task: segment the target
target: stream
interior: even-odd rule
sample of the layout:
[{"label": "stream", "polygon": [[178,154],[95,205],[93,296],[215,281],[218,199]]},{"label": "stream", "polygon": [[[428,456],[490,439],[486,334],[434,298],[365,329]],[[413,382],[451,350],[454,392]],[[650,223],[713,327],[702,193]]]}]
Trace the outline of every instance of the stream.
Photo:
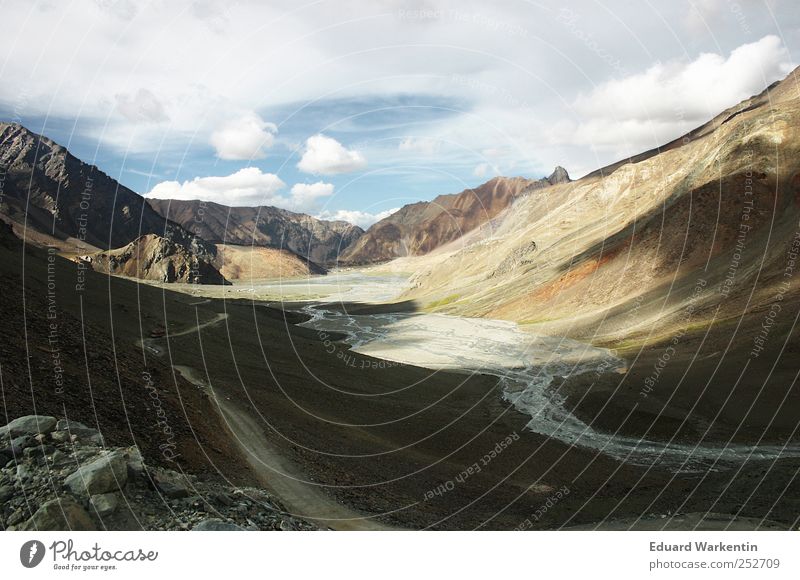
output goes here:
[{"label": "stream", "polygon": [[[693,445],[644,439],[601,432],[581,420],[565,407],[563,398],[555,387],[557,379],[588,373],[625,372],[626,363],[609,350],[566,338],[538,335],[523,331],[514,322],[426,313],[356,315],[325,308],[316,301],[301,308],[311,318],[301,325],[322,331],[345,333],[353,351],[377,358],[437,370],[447,370],[496,376],[502,383],[503,397],[518,411],[530,417],[526,427],[534,432],[566,444],[593,450],[630,464],[648,467],[657,466],[678,472],[705,471],[712,467],[719,468],[731,467],[749,460],[773,460],[779,458],[800,456],[798,446],[766,445],[749,446],[739,444]],[[380,303],[390,301],[401,293],[407,278],[399,275],[378,276],[347,272],[301,282],[312,287],[317,296],[323,287],[333,290],[325,297],[328,302]]]}]

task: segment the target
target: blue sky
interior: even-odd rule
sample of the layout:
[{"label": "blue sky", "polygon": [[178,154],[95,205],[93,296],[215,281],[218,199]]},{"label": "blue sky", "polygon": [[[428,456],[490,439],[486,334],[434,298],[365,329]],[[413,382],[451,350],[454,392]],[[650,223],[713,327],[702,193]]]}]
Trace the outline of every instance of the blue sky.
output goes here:
[{"label": "blue sky", "polygon": [[789,0],[738,3],[727,0],[657,3],[603,2],[479,2],[412,2],[385,0],[370,2],[220,2],[202,1],[134,3],[123,0],[76,5],[65,2],[4,2],[2,8],[9,33],[0,37],[0,118],[16,120],[62,144],[141,194],[187,198],[200,197],[232,205],[271,204],[326,217],[346,218],[365,226],[393,208],[477,185],[498,174],[542,177],[559,163],[576,177],[614,160],[664,143],[788,73],[795,64],[794,49],[800,39],[800,14]]}]

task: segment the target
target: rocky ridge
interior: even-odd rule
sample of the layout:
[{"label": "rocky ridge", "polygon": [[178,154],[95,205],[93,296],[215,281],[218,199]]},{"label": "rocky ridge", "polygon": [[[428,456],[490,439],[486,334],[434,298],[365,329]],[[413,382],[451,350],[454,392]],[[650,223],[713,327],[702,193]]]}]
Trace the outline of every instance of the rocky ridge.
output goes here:
[{"label": "rocky ridge", "polygon": [[148,234],[140,237],[121,248],[87,255],[79,256],[78,260],[90,264],[93,269],[100,272],[168,283],[175,282],[199,284],[225,284],[229,283],[212,262],[217,261],[217,249],[212,245],[207,249],[204,244],[194,244],[186,245],[155,234]]},{"label": "rocky ridge", "polygon": [[150,206],[166,220],[178,223],[187,230],[209,243],[251,247],[265,247],[288,251],[321,266],[334,264],[341,253],[349,247],[365,233],[361,228],[344,221],[328,221],[270,206],[244,207],[230,207],[216,203],[196,200],[185,201],[177,200],[147,199]]},{"label": "rocky ridge", "polygon": [[493,221],[518,200],[540,190],[569,182],[570,178],[565,169],[559,166],[548,177],[535,180],[518,177],[496,177],[477,187],[465,190],[457,194],[442,195],[429,202],[421,202],[408,205],[369,228],[367,232],[342,254],[341,260],[344,264],[353,265],[377,263],[400,257],[425,255]]}]

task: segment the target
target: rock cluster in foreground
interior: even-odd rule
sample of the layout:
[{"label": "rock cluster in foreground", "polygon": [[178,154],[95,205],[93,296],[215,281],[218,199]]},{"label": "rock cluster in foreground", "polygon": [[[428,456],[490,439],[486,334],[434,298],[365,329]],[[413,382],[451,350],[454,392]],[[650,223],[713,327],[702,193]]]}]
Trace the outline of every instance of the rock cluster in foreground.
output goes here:
[{"label": "rock cluster in foreground", "polygon": [[170,470],[146,465],[137,447],[119,448],[105,447],[101,433],[78,422],[46,416],[32,415],[18,418],[0,428],[0,529],[11,530],[215,530],[314,530],[316,526],[288,515],[277,500],[261,489],[238,488]]}]

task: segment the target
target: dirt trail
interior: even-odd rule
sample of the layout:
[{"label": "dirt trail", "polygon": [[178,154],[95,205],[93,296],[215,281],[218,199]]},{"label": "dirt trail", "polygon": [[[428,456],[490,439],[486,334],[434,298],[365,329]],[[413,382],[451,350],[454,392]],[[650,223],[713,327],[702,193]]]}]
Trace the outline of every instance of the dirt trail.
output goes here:
[{"label": "dirt trail", "polygon": [[[266,438],[260,425],[249,413],[243,411],[225,397],[219,396],[195,368],[181,365],[173,365],[174,369],[189,381],[211,393],[218,405],[220,413],[237,444],[263,484],[277,495],[297,517],[313,521],[336,530],[381,530],[392,529],[377,521],[349,509],[329,497],[316,485],[303,482],[304,478],[292,463],[285,459]],[[172,334],[170,338],[188,335],[209,326],[215,325],[227,319],[228,313],[219,313],[213,319]],[[135,341],[137,345],[147,349],[157,356],[162,356],[164,349],[154,344],[162,338],[148,338]]]},{"label": "dirt trail", "polygon": [[210,391],[219,406],[220,413],[247,460],[265,486],[274,492],[287,506],[294,516],[313,521],[336,530],[387,530],[391,528],[347,508],[326,495],[317,485],[305,483],[293,464],[285,459],[266,438],[259,423],[224,396],[218,396],[205,380],[199,376],[197,370],[183,365],[174,365],[175,370],[192,383]]}]

